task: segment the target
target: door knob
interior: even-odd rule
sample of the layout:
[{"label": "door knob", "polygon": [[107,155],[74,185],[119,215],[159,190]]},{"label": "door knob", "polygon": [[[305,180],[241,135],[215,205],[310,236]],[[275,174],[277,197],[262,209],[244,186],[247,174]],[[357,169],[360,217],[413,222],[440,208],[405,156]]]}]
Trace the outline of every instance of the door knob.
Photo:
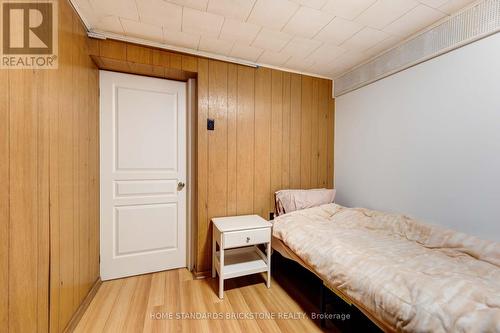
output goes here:
[{"label": "door knob", "polygon": [[178,182],[178,189],[177,187],[178,191],[182,190],[185,186],[185,183],[183,182]]}]

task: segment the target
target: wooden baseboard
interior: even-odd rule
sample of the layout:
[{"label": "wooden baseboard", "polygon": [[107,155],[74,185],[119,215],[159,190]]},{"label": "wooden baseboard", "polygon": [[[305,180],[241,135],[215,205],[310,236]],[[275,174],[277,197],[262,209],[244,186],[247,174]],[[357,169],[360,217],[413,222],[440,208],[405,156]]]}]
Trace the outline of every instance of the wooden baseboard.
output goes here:
[{"label": "wooden baseboard", "polygon": [[75,312],[72,317],[65,329],[64,328],[63,332],[73,332],[93,299],[100,287],[102,283],[100,276],[94,283],[88,294]]},{"label": "wooden baseboard", "polygon": [[201,271],[199,272],[195,270],[194,269],[193,274],[196,280],[197,279],[202,279],[207,278],[211,276],[211,271]]}]

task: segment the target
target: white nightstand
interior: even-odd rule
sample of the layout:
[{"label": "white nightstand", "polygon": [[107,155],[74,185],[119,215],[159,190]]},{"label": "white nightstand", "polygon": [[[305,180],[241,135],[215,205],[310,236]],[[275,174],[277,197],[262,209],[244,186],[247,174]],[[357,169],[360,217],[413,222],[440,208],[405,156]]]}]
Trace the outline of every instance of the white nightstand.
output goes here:
[{"label": "white nightstand", "polygon": [[[216,270],[219,275],[219,298],[223,299],[224,281],[226,279],[267,271],[267,287],[270,288],[271,278],[271,230],[272,224],[257,215],[245,215],[240,216],[213,218],[212,263],[212,277],[216,277]],[[266,244],[266,255],[256,246],[259,244]],[[218,252],[216,244],[220,244]]]}]

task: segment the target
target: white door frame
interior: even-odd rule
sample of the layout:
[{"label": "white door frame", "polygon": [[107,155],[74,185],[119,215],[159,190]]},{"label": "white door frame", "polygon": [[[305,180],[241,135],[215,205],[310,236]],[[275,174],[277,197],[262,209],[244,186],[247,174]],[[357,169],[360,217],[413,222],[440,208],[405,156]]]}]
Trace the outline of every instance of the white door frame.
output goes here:
[{"label": "white door frame", "polygon": [[196,166],[194,163],[197,150],[196,144],[197,118],[197,79],[188,79],[187,84],[187,101],[186,105],[187,119],[186,123],[187,129],[187,181],[186,181],[187,197],[187,263],[189,271],[193,271],[194,257],[194,244],[196,237],[194,225],[194,221],[196,216],[196,194],[194,190],[195,188],[196,176]]},{"label": "white door frame", "polygon": [[[196,144],[197,118],[197,79],[188,79],[186,86],[186,158],[186,232],[186,261],[187,267],[191,272],[193,268],[195,250],[194,246],[196,239],[195,229],[193,222],[196,215],[196,195],[195,191],[196,173],[195,157],[197,150]],[[128,73],[127,74],[136,75],[138,74]],[[102,230],[102,223],[101,226],[100,230]]]}]

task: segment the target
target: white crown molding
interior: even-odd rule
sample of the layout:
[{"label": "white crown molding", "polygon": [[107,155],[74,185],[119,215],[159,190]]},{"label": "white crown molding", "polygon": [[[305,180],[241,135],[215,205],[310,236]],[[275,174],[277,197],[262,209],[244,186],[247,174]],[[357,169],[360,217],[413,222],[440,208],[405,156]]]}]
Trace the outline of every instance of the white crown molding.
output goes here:
[{"label": "white crown molding", "polygon": [[136,44],[158,48],[167,50],[172,51],[214,59],[238,64],[256,68],[260,66],[257,64],[230,57],[223,56],[217,55],[210,53],[177,46],[156,42],[140,38],[133,37],[99,30],[92,30],[88,32],[89,37],[93,37],[93,35],[96,35],[104,37],[104,39],[109,39],[127,42]]},{"label": "white crown molding", "polygon": [[107,38],[104,34],[97,32],[92,31],[88,31],[87,33],[88,37],[96,39],[106,40]]},{"label": "white crown molding", "polygon": [[88,32],[89,37],[97,38],[92,35],[97,35],[101,38],[110,39],[133,43],[167,50],[203,57],[247,66],[255,68],[264,67],[308,76],[331,80],[333,78],[312,73],[294,70],[289,68],[271,65],[263,63],[245,61],[237,58],[219,55],[213,53],[186,48],[152,41],[144,39],[97,30],[92,30]]}]

